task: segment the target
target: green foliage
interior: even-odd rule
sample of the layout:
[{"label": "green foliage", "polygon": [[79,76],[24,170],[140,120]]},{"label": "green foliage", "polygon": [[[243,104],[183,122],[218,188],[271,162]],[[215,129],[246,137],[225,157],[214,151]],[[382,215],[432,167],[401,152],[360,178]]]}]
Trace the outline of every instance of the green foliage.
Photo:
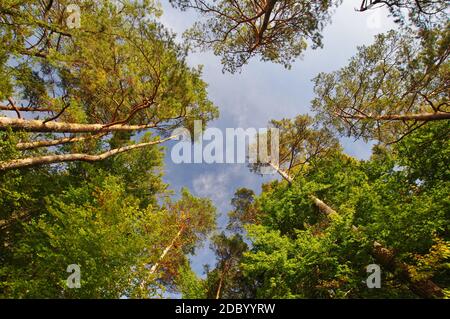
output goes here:
[{"label": "green foliage", "polygon": [[255,194],[251,189],[241,188],[236,191],[231,201],[231,205],[233,206],[233,210],[228,214],[229,218],[229,222],[227,228],[232,231],[238,233],[243,231],[243,226],[248,223],[255,223],[257,220],[256,211],[253,207],[254,200]]},{"label": "green foliage", "polygon": [[[393,31],[377,36],[373,45],[361,47],[345,68],[329,74],[321,73],[315,80],[316,99],[312,102],[321,123],[306,115],[270,122],[270,126],[280,130],[280,163],[275,169],[286,179],[265,184],[259,197],[250,189],[237,189],[226,233],[209,236],[216,228],[216,210],[210,199],[195,197],[184,188],[177,200],[162,181],[163,148],[155,145],[126,152],[97,163],[70,162],[51,167],[46,166],[0,172],[0,298],[144,298],[162,296],[164,292],[179,292],[186,298],[404,298],[417,297],[406,283],[431,279],[450,296],[450,240],[449,235],[450,205],[450,145],[448,120],[449,26],[445,12],[449,4],[422,1],[385,3],[404,26],[400,32]],[[33,117],[75,124],[130,125],[156,125],[151,132],[115,132],[72,143],[50,147],[20,148],[22,142],[59,139],[60,132],[24,133],[5,126],[0,133],[0,162],[52,154],[92,154],[152,140],[182,126],[191,130],[195,120],[212,121],[219,113],[209,98],[200,67],[190,67],[186,61],[189,45],[175,42],[175,36],[158,21],[162,13],[156,1],[76,1],[82,12],[82,28],[70,29],[65,23],[68,0],[49,1],[46,5],[31,0],[4,0],[0,5],[0,104],[26,107],[25,123]],[[195,8],[206,17],[185,34],[197,45],[212,49],[222,60],[225,70],[234,72],[255,56],[287,66],[304,52],[308,39],[315,48],[321,46],[321,33],[333,7],[341,1],[172,0],[183,9]],[[330,127],[340,133],[382,142],[374,147],[370,160],[357,160],[344,154]],[[380,262],[374,251],[374,241],[387,248],[401,266],[382,269],[382,289],[367,289],[367,265]],[[205,278],[199,278],[191,268],[189,259],[208,238],[217,260],[213,268],[205,267]],[[68,265],[81,265],[81,289],[69,289],[66,283]],[[258,173],[264,164],[259,162],[250,168]],[[409,21],[404,18],[403,8],[409,9]],[[432,114],[439,120],[422,117]]]},{"label": "green foliage", "polygon": [[194,9],[206,19],[196,23],[185,35],[195,45],[207,49],[212,49],[214,54],[221,57],[225,71],[236,72],[253,57],[258,56],[263,61],[269,61],[281,64],[288,68],[295,59],[302,55],[307,47],[307,41],[311,42],[314,48],[320,47],[322,43],[321,31],[329,20],[331,8],[342,2],[329,0],[315,1],[300,1],[296,0],[270,1],[230,0],[210,1],[188,0],[170,0],[171,3],[183,9]]},{"label": "green foliage", "polygon": [[[209,200],[196,198],[183,189],[180,200],[173,201],[162,180],[163,148],[156,145],[130,151],[93,164],[72,162],[54,166],[0,172],[0,296],[7,298],[96,298],[149,297],[174,288],[180,266],[189,273],[188,258],[215,227],[216,211]],[[175,37],[157,21],[161,14],[160,6],[154,0],[136,1],[74,1],[81,9],[81,27],[72,29],[65,23],[68,16],[66,9],[73,1],[57,0],[43,4],[25,0],[7,0],[0,3],[0,38],[3,45],[0,51],[0,102],[4,105],[15,103],[28,109],[25,119],[43,118],[75,124],[100,124],[157,125],[152,132],[115,132],[72,143],[22,150],[18,143],[62,138],[60,133],[23,133],[9,129],[0,133],[0,162],[52,154],[67,155],[76,153],[93,154],[128,145],[153,141],[155,134],[166,135],[173,129],[181,126],[191,128],[195,120],[209,121],[218,116],[217,109],[208,98],[206,84],[201,78],[201,67],[192,68],[186,63],[187,45],[175,43]],[[66,284],[67,266],[72,264],[81,265],[81,289],[69,289]]]},{"label": "green foliage", "polygon": [[[172,290],[179,275],[177,269],[186,263],[187,258],[215,226],[215,210],[210,201],[196,198],[184,190],[179,201],[167,199],[166,185],[162,183],[160,169],[163,155],[159,146],[153,146],[145,152],[133,151],[94,165],[83,163],[68,164],[64,169],[38,169],[6,172],[1,175],[1,219],[0,230],[1,245],[0,296],[9,298],[13,297],[30,298],[44,297],[59,298],[97,298],[144,297],[155,296],[165,289]],[[69,264],[79,264],[81,268],[81,289],[67,289],[66,279],[70,275],[65,271]],[[162,252],[171,242],[183,223],[185,230],[176,245],[164,259],[160,260]],[[157,273],[149,274],[149,266],[160,263]],[[180,215],[180,211],[186,211],[185,217]]]},{"label": "green foliage", "polygon": [[[242,265],[245,276],[256,282],[258,298],[371,298],[386,297],[393,298],[414,296],[395,274],[383,269],[382,289],[369,290],[365,284],[366,274],[365,267],[378,261],[371,254],[373,242],[377,241],[393,250],[398,261],[406,264],[414,280],[431,278],[445,290],[449,285],[448,250],[449,241],[448,232],[450,207],[447,195],[449,191],[447,164],[449,160],[448,145],[438,138],[442,132],[442,123],[432,123],[411,135],[390,149],[379,146],[375,148],[373,157],[368,161],[359,161],[342,154],[337,153],[318,159],[298,176],[292,185],[282,182],[273,182],[263,188],[263,192],[251,206],[258,211],[258,222],[246,226],[253,245],[243,260]],[[325,216],[311,201],[310,194],[318,197],[338,212],[336,217]],[[433,153],[428,161],[420,151],[425,146],[419,142],[428,143],[424,153]],[[432,162],[435,169],[428,168]]]},{"label": "green foliage", "polygon": [[[131,266],[141,263],[147,258],[143,253],[147,243],[156,240],[153,233],[146,232],[147,225],[155,223],[150,210],[140,210],[138,201],[126,193],[123,185],[115,176],[101,180],[100,185],[88,184],[80,188],[70,188],[58,196],[51,196],[46,199],[47,205],[41,209],[41,217],[24,226],[24,234],[12,249],[13,257],[9,265],[4,265],[1,272],[7,279],[2,282],[3,297],[43,297],[86,298],[117,298],[127,294],[132,287],[129,283],[138,279],[139,274],[131,272]],[[66,269],[69,264],[78,264],[81,268],[81,289],[68,289],[65,280],[68,276]]]},{"label": "green foliage", "polygon": [[396,147],[399,157],[399,165],[403,167],[407,170],[408,178],[411,182],[416,181],[427,184],[430,189],[433,183],[438,183],[433,187],[439,187],[442,182],[448,182],[450,179],[450,169],[447,164],[450,157],[450,128],[447,121],[443,121],[426,126],[418,132],[412,133],[407,142],[399,143]]},{"label": "green foliage", "polygon": [[425,29],[426,28],[433,28],[437,23],[437,25],[448,20],[448,13],[449,5],[447,1],[419,0],[414,1],[404,0],[387,0],[389,1],[372,0],[370,2],[387,6],[391,14],[400,25],[407,25],[412,23],[418,27]]},{"label": "green foliage", "polygon": [[[377,35],[374,44],[358,48],[358,52],[346,67],[331,73],[321,73],[314,79],[316,96],[312,103],[313,108],[326,126],[333,127],[341,134],[392,143],[400,140],[406,135],[431,122],[419,115],[439,113],[444,116],[449,110],[449,94],[448,90],[449,66],[448,60],[449,52],[450,31],[448,23],[434,29],[415,31],[409,29],[401,31],[391,31],[385,34]],[[395,117],[416,115],[415,118],[397,118]]]},{"label": "green foliage", "polygon": [[204,286],[204,282],[199,278],[197,276],[192,270],[189,265],[186,264],[179,268],[179,276],[177,281],[177,285],[182,295],[183,299],[206,299],[206,290]]}]

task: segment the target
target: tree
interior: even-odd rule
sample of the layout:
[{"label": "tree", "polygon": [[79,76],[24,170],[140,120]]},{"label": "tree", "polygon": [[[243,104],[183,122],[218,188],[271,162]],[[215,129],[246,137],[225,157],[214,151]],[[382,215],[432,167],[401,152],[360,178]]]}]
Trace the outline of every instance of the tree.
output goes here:
[{"label": "tree", "polygon": [[271,61],[289,67],[293,60],[301,55],[307,47],[307,41],[311,41],[314,48],[321,47],[321,32],[330,16],[329,10],[341,2],[325,0],[318,1],[270,0],[223,0],[219,1],[197,0],[170,0],[173,4],[184,9],[193,9],[206,18],[204,22],[196,23],[191,30],[187,33],[187,37],[197,45],[205,49],[212,49],[214,53],[222,58],[222,62],[226,71],[235,72],[248,62],[253,56],[258,56],[264,61]]},{"label": "tree", "polygon": [[[434,0],[416,0],[412,1],[404,0],[390,0],[386,1],[382,0],[362,0],[361,6],[359,10],[362,12],[379,7],[387,6],[392,16],[396,18],[396,21],[402,24],[406,24],[408,19],[418,26],[423,28],[428,27],[428,28],[432,27],[437,23],[447,20],[446,13],[450,5],[446,1]],[[405,9],[409,13],[405,17]]]},{"label": "tree", "polygon": [[[138,198],[129,193],[120,175],[114,176],[102,172],[91,180],[79,186],[71,186],[60,195],[54,194],[43,199],[46,204],[39,209],[40,215],[21,225],[23,230],[16,227],[14,237],[7,241],[8,234],[2,229],[3,248],[2,258],[0,294],[5,297],[36,298],[99,298],[144,297],[155,296],[161,293],[162,289],[172,289],[178,275],[175,270],[186,262],[186,254],[192,253],[194,248],[215,225],[215,210],[208,200],[195,198],[184,190],[180,201],[173,203],[168,199],[166,205],[159,207],[155,202],[144,207]],[[70,289],[66,284],[66,279],[69,275],[66,271],[67,265],[78,264],[81,268],[81,289]]]},{"label": "tree", "polygon": [[250,189],[242,188],[236,191],[231,201],[231,205],[233,206],[233,210],[228,213],[229,220],[228,224],[227,229],[237,233],[241,233],[244,229],[244,226],[248,223],[257,223],[257,210],[253,207],[255,195],[254,191]]},{"label": "tree", "polygon": [[160,253],[157,259],[146,263],[145,267],[149,268],[147,280],[142,282],[141,286],[145,288],[148,283],[152,284],[156,279],[168,287],[175,290],[176,286],[176,280],[182,267],[186,265],[186,255],[190,254],[194,254],[195,250],[216,226],[216,211],[210,200],[206,199],[196,198],[189,193],[187,189],[183,189],[180,200],[176,202],[167,201],[165,214],[163,218],[163,230],[165,234],[170,234],[169,240],[165,242],[154,242]]},{"label": "tree", "polygon": [[[172,137],[170,131],[181,126],[191,129],[196,119],[207,121],[217,116],[217,109],[208,99],[200,68],[190,68],[185,61],[188,51],[185,45],[175,44],[174,37],[156,21],[161,13],[154,1],[76,1],[81,10],[81,27],[72,29],[66,23],[70,1],[7,1],[0,3],[0,37],[4,45],[0,50],[0,108],[5,116],[0,116],[0,295],[4,297],[102,298],[147,297],[159,295],[166,289],[173,290],[181,265],[188,265],[187,258],[215,226],[215,210],[209,200],[195,198],[184,190],[179,201],[172,200],[162,180],[162,149],[159,144]],[[81,266],[81,289],[70,289],[66,286],[67,266],[75,263]],[[61,163],[57,167],[40,164]]]},{"label": "tree", "polygon": [[250,165],[251,171],[258,172],[262,167],[270,165],[281,174],[287,173],[289,175],[293,171],[297,171],[310,164],[316,159],[326,155],[340,148],[338,141],[327,128],[318,128],[313,118],[307,115],[300,115],[293,119],[272,120],[269,124],[269,127],[279,130],[279,165],[277,166],[272,163],[264,163],[258,162]]},{"label": "tree", "polygon": [[[124,186],[116,176],[103,177],[99,180],[86,184],[81,187],[71,187],[58,196],[54,195],[46,198],[46,204],[40,210],[40,216],[23,225],[23,230],[9,249],[3,249],[1,272],[1,296],[11,298],[118,298],[131,295],[136,287],[135,281],[144,275],[131,270],[144,257],[143,253],[149,242],[162,239],[156,237],[157,231],[148,232],[149,225],[158,225],[149,209],[141,210],[136,199],[126,194]],[[66,270],[71,263],[81,266],[81,289],[71,289],[65,284],[69,274]],[[3,243],[11,244],[2,235]]]},{"label": "tree", "polygon": [[[101,2],[85,0],[79,3],[82,14],[82,24],[80,28],[71,29],[66,25],[67,1],[48,1],[46,6],[25,1],[8,1],[0,6],[1,37],[6,49],[2,51],[1,76],[7,80],[0,91],[0,109],[13,112],[14,116],[0,117],[0,130],[10,129],[14,132],[30,132],[21,136],[17,147],[23,154],[2,163],[1,170],[37,165],[70,161],[96,161],[137,148],[149,147],[151,143],[129,144],[133,135],[150,130],[166,136],[173,129],[181,126],[191,128],[195,119],[209,121],[217,116],[217,110],[207,98],[206,85],[201,79],[201,70],[188,67],[185,61],[187,50],[185,46],[176,44],[173,35],[164,29],[156,20],[160,13],[152,1],[139,2],[129,1],[118,3],[113,1]],[[114,148],[106,148],[104,142],[118,132],[130,132],[129,138]],[[69,144],[77,144],[85,147],[85,152],[75,152]],[[16,100],[20,100],[25,106],[17,104]],[[162,143],[162,139],[152,143]],[[55,154],[55,149],[62,154]],[[44,156],[49,151],[51,155]]]},{"label": "tree", "polygon": [[[294,60],[301,56],[307,47],[307,40],[312,43],[313,48],[322,47],[322,30],[330,18],[333,8],[339,6],[341,1],[259,0],[223,0],[219,1],[197,0],[170,0],[172,4],[184,10],[193,9],[206,20],[196,23],[186,34],[187,38],[204,49],[212,49],[214,54],[221,57],[224,71],[235,72],[239,70],[252,58],[258,56],[263,61],[271,61],[289,67]],[[361,5],[358,11],[365,11],[384,6],[388,6],[390,13],[401,26],[416,26],[424,30],[432,29],[447,23],[448,2],[437,0],[397,1],[361,0]]]},{"label": "tree", "polygon": [[212,239],[212,248],[215,253],[217,261],[216,268],[212,271],[207,273],[207,282],[209,287],[214,288],[209,291],[208,297],[218,299],[241,299],[250,298],[249,293],[244,285],[245,280],[240,269],[239,265],[244,253],[248,250],[248,246],[243,240],[241,236],[237,234],[228,238],[223,232]]},{"label": "tree", "polygon": [[198,277],[196,273],[193,271],[188,263],[181,266],[179,270],[179,275],[177,278],[177,287],[182,296],[183,299],[206,299],[207,290],[202,279]]},{"label": "tree", "polygon": [[[394,150],[389,151],[378,145],[370,162],[359,161],[342,154],[336,153],[317,159],[316,165],[308,166],[296,179],[289,179],[287,183],[274,182],[264,188],[263,193],[256,200],[261,223],[247,226],[253,247],[242,262],[244,274],[258,282],[257,296],[263,298],[325,297],[330,298],[367,297],[396,297],[417,296],[430,298],[443,297],[448,288],[445,265],[448,248],[446,205],[446,196],[441,193],[449,187],[444,175],[427,175],[424,170],[423,180],[417,180],[417,166],[428,165],[417,152],[405,152],[419,142],[434,141],[440,127],[438,122],[415,132],[396,145]],[[365,267],[373,262],[382,266],[384,273],[382,289],[370,292],[362,282],[367,278]],[[435,164],[447,162],[447,152],[441,143],[432,142],[427,148],[432,148],[439,156],[433,158]],[[399,171],[398,166],[413,162],[415,167],[404,166]]]},{"label": "tree", "polygon": [[216,257],[216,263],[213,269],[210,269],[209,265],[205,265],[205,269],[206,279],[199,279],[188,267],[182,266],[180,270],[181,274],[178,281],[179,287],[183,294],[183,298],[210,299],[247,299],[255,297],[255,288],[252,281],[247,280],[242,271],[241,262],[245,254],[248,250],[248,246],[239,233],[229,237],[223,232],[216,235],[211,238],[211,248]]},{"label": "tree", "polygon": [[377,36],[374,45],[360,47],[356,56],[352,58],[348,66],[332,73],[321,73],[315,79],[315,87],[316,97],[313,101],[313,108],[327,126],[334,126],[340,133],[390,143],[396,142],[417,129],[433,121],[448,121],[450,117],[448,86],[449,27],[425,32],[420,40],[412,35],[394,31]]}]

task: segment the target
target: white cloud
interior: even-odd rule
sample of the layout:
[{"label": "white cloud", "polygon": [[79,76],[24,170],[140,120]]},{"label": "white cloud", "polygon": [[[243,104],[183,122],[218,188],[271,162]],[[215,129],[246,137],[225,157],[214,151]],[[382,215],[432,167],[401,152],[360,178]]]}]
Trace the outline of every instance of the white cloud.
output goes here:
[{"label": "white cloud", "polygon": [[230,200],[235,190],[234,185],[236,181],[245,182],[241,179],[247,177],[242,175],[242,169],[246,169],[240,165],[234,164],[236,165],[224,165],[222,170],[209,173],[204,173],[194,178],[192,182],[193,190],[197,196],[210,198],[220,210],[226,209],[229,205]]},{"label": "white cloud", "polygon": [[226,195],[226,187],[228,183],[229,179],[228,175],[224,173],[220,173],[216,174],[212,173],[207,173],[201,175],[197,177],[193,180],[193,185],[196,195],[203,197],[207,197],[212,199],[215,201],[221,201]]}]

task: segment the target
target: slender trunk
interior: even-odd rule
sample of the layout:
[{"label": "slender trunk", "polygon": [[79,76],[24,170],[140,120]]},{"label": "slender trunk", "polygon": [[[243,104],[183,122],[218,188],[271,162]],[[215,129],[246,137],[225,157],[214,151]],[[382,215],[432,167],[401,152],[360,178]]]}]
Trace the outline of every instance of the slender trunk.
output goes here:
[{"label": "slender trunk", "polygon": [[230,266],[228,262],[225,262],[224,264],[223,271],[221,272],[218,289],[217,288],[216,295],[216,299],[220,299],[221,294],[223,286],[224,279],[229,270]]},{"label": "slender trunk", "polygon": [[222,274],[219,281],[219,285],[216,293],[216,298],[217,300],[220,299],[220,296],[223,283],[223,274]]},{"label": "slender trunk", "polygon": [[444,294],[441,288],[429,279],[415,280],[412,275],[407,264],[396,260],[394,252],[375,241],[373,247],[371,254],[376,260],[376,261],[386,269],[394,273],[399,280],[407,284],[408,287],[413,293],[422,298],[428,299],[443,298]]},{"label": "slender trunk", "polygon": [[95,162],[104,160],[112,156],[129,151],[142,148],[153,145],[162,143],[168,140],[175,138],[177,136],[171,136],[171,137],[161,140],[121,147],[122,148],[113,149],[104,153],[98,155],[82,154],[76,154],[50,155],[46,156],[29,158],[13,160],[2,162],[0,162],[0,171],[4,171],[13,169],[30,167],[35,166],[47,164],[52,164],[66,162],[82,161],[87,162]]},{"label": "slender trunk", "polygon": [[279,0],[267,0],[267,3],[265,8],[265,12],[262,24],[261,25],[258,36],[258,44],[260,44],[262,40],[264,32],[267,30],[270,21],[270,17],[274,8],[276,3]]},{"label": "slender trunk", "polygon": [[[386,269],[394,273],[397,279],[407,284],[408,288],[415,294],[420,297],[425,299],[442,298],[444,295],[442,289],[431,280],[429,279],[420,280],[416,281],[411,274],[407,264],[400,262],[395,259],[395,253],[375,240],[371,254],[375,259],[375,260]],[[316,206],[329,217],[338,215],[336,211],[315,196],[310,195],[310,197]],[[271,164],[280,174],[284,178],[290,183],[292,183],[292,178],[286,173],[282,171],[282,170]],[[359,231],[358,227],[353,225],[353,231],[357,232]]]},{"label": "slender trunk", "polygon": [[[420,280],[416,281],[412,276],[407,265],[405,263],[399,262],[395,259],[395,255],[393,251],[383,246],[375,240],[371,254],[379,264],[396,275],[396,278],[403,282],[405,282],[410,290],[419,297],[427,299],[442,298],[444,295],[441,288],[432,281],[428,279]],[[324,212],[329,216],[337,214],[333,209],[323,202],[313,196],[311,197],[320,210]],[[359,231],[358,227],[353,226],[353,231],[357,232]]]},{"label": "slender trunk", "polygon": [[[184,230],[184,226],[183,226],[172,240],[170,244],[166,247],[156,263],[150,268],[149,275],[151,275],[155,274],[157,269],[158,269],[159,265],[168,253],[173,247],[183,232]],[[145,291],[146,282],[144,279],[140,284],[140,288]]]},{"label": "slender trunk", "polygon": [[292,184],[293,180],[293,178],[291,177],[284,171],[278,166],[270,162],[270,166],[278,172],[278,174],[290,184]]},{"label": "slender trunk", "polygon": [[[415,281],[410,272],[407,264],[400,262],[395,259],[395,253],[375,240],[371,254],[379,264],[396,275],[396,278],[403,282],[405,282],[410,290],[419,297],[427,299],[442,298],[444,295],[441,288],[432,281],[428,279]],[[332,208],[317,198],[311,195],[311,197],[320,210],[324,212],[329,216],[337,214]],[[357,232],[359,231],[358,227],[353,226],[353,231]]]},{"label": "slender trunk", "polygon": [[319,208],[320,211],[324,213],[329,217],[338,215],[338,213],[326,204],[321,200],[313,195],[310,195],[311,200],[313,201],[315,205]]},{"label": "slender trunk", "polygon": [[165,248],[163,252],[159,258],[157,263],[154,264],[151,268],[149,273],[152,274],[154,274],[159,266],[160,263],[165,257],[168,253],[173,247],[183,232],[184,231],[184,227],[181,227],[179,231],[173,239],[171,243]]},{"label": "slender trunk", "polygon": [[401,115],[397,114],[391,115],[382,115],[378,116],[374,115],[375,116],[369,115],[356,115],[340,116],[343,117],[353,119],[369,120],[400,121],[412,121],[410,120],[425,122],[427,121],[446,120],[450,119],[450,113],[446,112],[434,112],[436,113],[431,113],[409,114]]},{"label": "slender trunk", "polygon": [[[310,195],[310,198],[319,209],[328,216],[334,215],[338,215],[337,212],[327,205],[322,201],[318,198],[313,195]],[[283,170],[278,166],[277,166],[270,162],[270,166],[278,172],[278,174],[290,184],[294,183],[293,182],[293,178],[290,176]]]},{"label": "slender trunk", "polygon": [[0,117],[0,130],[5,130],[9,128],[13,130],[32,132],[42,132],[65,133],[63,132],[72,133],[86,133],[95,132],[100,133],[118,131],[137,131],[156,127],[156,124],[136,125],[115,125],[109,126],[106,124],[82,124],[62,122],[45,122],[37,120],[31,120],[15,119],[4,117]]}]

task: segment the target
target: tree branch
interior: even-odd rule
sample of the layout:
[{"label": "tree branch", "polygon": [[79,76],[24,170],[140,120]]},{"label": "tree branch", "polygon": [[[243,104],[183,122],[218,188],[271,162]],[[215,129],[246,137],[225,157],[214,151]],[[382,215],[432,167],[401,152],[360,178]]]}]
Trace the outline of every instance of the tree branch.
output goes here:
[{"label": "tree branch", "polygon": [[38,132],[42,132],[65,133],[63,132],[74,133],[99,132],[128,131],[137,131],[156,127],[156,124],[130,125],[117,125],[107,126],[107,124],[84,124],[61,122],[50,122],[46,123],[38,120],[33,120],[13,119],[4,117],[0,117],[0,130],[5,130],[9,128],[16,131]]},{"label": "tree branch", "polygon": [[16,146],[17,149],[22,150],[27,150],[42,147],[47,147],[65,144],[78,142],[93,139],[97,139],[106,135],[108,133],[100,133],[102,134],[91,135],[76,137],[70,137],[52,140],[46,140],[30,142],[18,143]]},{"label": "tree branch", "polygon": [[88,162],[96,162],[104,160],[112,156],[129,151],[136,149],[138,149],[157,144],[160,144],[166,141],[176,138],[178,136],[172,136],[165,139],[161,140],[138,144],[126,146],[108,151],[104,153],[98,155],[82,154],[84,153],[74,154],[52,155],[45,156],[13,160],[8,161],[0,162],[0,171],[5,171],[13,169],[31,167],[41,165],[58,163],[79,161]]},{"label": "tree branch", "polygon": [[428,121],[445,120],[450,119],[450,113],[446,112],[436,112],[432,113],[408,114],[402,115],[397,114],[387,115],[378,115],[380,116],[374,115],[348,115],[338,114],[338,116],[342,118],[353,119],[368,120],[401,121],[408,121],[412,120],[419,121]]}]

